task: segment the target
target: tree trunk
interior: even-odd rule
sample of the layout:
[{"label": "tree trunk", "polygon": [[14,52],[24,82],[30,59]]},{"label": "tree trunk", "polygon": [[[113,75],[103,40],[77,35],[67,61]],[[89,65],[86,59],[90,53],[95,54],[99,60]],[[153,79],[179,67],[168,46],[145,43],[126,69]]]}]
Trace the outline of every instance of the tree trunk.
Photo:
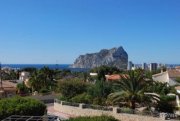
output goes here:
[{"label": "tree trunk", "polygon": [[131,108],[133,111],[133,115],[135,112],[135,101],[131,101]]}]

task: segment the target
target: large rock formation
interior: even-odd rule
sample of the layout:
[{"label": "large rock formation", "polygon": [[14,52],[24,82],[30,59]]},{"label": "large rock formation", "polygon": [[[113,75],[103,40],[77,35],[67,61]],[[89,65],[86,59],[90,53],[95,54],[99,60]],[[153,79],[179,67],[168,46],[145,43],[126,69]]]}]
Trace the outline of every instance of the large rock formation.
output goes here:
[{"label": "large rock formation", "polygon": [[97,53],[88,54],[84,55],[81,55],[77,58],[72,66],[74,68],[91,68],[98,67],[104,65],[116,67],[120,69],[127,69],[128,59],[128,55],[124,49],[122,48],[124,47],[119,47],[117,48],[113,48],[109,50],[105,49],[104,49]]}]

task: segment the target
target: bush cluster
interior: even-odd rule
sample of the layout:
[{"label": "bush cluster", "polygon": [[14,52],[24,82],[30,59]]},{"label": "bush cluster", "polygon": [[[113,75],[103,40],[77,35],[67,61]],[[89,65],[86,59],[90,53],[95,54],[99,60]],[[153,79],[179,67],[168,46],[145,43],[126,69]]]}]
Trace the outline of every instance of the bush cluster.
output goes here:
[{"label": "bush cluster", "polygon": [[67,97],[65,98],[69,99],[80,94],[81,94],[86,91],[87,85],[86,83],[79,80],[61,80],[63,81],[59,81],[58,86],[58,90],[61,92],[62,96]]},{"label": "bush cluster", "polygon": [[50,91],[50,90],[43,88],[39,91],[39,92],[43,94],[51,92]]},{"label": "bush cluster", "polygon": [[[133,71],[123,72],[123,75],[120,80],[108,82],[105,79],[105,75],[108,74],[118,73],[122,72],[115,69],[102,66],[102,67],[91,70],[91,72],[95,72],[98,73],[98,77],[92,77],[94,78],[93,83],[85,82],[81,80],[76,78],[66,79],[59,81],[58,86],[57,86],[61,95],[59,99],[64,101],[78,103],[83,103],[97,105],[106,106],[113,105],[121,107],[128,107],[128,109],[121,110],[123,111],[121,112],[134,113],[135,108],[136,110],[137,106],[139,106],[148,107],[150,110],[150,107],[155,107],[156,111],[163,112],[168,112],[172,113],[174,112],[176,103],[175,102],[176,98],[172,97],[166,95],[170,93],[176,94],[176,90],[175,90],[174,86],[169,86],[168,87],[166,83],[155,82],[151,80],[151,76],[148,75],[146,71],[139,69]],[[145,92],[154,93],[155,93],[161,97],[154,95],[145,95]],[[149,77],[149,79],[146,78]]]},{"label": "bush cluster", "polygon": [[72,102],[81,103],[91,104],[93,99],[94,98],[90,95],[86,93],[82,93],[82,94],[76,96],[72,98],[71,99]]},{"label": "bush cluster", "polygon": [[118,120],[112,117],[108,116],[96,116],[94,117],[84,117],[72,118],[67,121],[118,121]]},{"label": "bush cluster", "polygon": [[112,91],[112,85],[109,84],[109,83],[102,80],[100,81],[98,81],[94,84],[92,84],[78,80],[62,80],[58,82],[58,88],[61,95],[59,98],[61,100],[70,102],[81,103],[91,104],[98,105],[106,105],[106,101],[107,97]]},{"label": "bush cluster", "polygon": [[12,115],[25,115],[40,116],[45,114],[46,110],[46,105],[39,101],[34,99],[28,98],[16,97],[12,97],[14,98],[9,98],[0,100],[0,120],[1,120]]}]

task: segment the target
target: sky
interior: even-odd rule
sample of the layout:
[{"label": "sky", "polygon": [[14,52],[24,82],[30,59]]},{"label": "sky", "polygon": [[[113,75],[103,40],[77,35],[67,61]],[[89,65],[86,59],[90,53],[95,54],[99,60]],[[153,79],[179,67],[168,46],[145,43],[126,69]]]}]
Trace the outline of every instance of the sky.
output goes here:
[{"label": "sky", "polygon": [[108,49],[121,46],[126,50],[129,56],[129,59],[135,63],[148,62],[146,63],[154,62],[170,64],[180,64],[180,0],[0,0],[0,59],[1,63],[12,64],[52,64],[56,63],[61,64],[72,64],[79,55],[97,52],[104,48]]}]

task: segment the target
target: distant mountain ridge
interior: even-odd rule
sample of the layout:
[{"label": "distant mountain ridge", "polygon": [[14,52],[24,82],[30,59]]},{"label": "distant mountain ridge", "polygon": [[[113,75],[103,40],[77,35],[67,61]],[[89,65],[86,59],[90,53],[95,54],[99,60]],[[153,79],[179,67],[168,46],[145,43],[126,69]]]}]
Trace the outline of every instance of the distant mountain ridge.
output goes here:
[{"label": "distant mountain ridge", "polygon": [[84,55],[81,55],[77,58],[72,66],[74,68],[91,68],[98,67],[103,65],[116,67],[120,69],[127,69],[128,59],[128,55],[126,51],[124,50],[122,46],[121,46],[117,48],[113,48],[108,50],[109,49],[103,49],[99,51],[101,52],[88,54]]}]

